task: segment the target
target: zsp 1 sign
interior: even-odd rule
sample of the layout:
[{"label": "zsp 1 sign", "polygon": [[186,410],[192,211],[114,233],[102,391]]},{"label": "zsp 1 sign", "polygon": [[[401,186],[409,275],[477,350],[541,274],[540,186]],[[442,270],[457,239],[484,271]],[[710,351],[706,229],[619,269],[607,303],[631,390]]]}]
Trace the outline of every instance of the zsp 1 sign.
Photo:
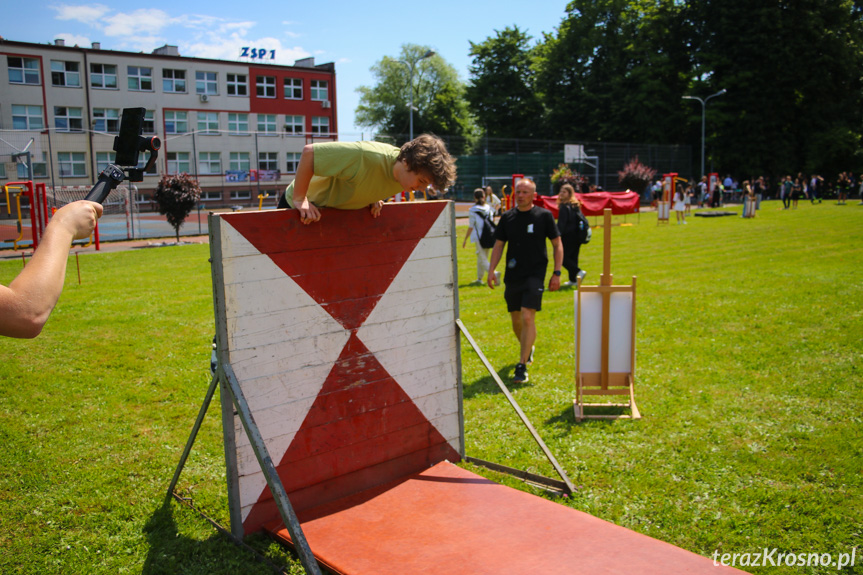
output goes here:
[{"label": "zsp 1 sign", "polygon": [[267,50],[263,48],[259,48],[241,47],[241,51],[240,58],[265,59],[275,59],[275,50]]}]

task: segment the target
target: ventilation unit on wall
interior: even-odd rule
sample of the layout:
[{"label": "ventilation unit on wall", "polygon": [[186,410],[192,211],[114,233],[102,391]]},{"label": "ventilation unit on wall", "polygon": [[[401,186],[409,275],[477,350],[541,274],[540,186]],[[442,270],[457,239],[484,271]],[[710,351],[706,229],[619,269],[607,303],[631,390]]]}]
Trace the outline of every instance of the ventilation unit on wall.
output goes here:
[{"label": "ventilation unit on wall", "polygon": [[199,97],[200,97],[200,101],[205,103],[209,101],[209,95],[207,94],[200,94]]},{"label": "ventilation unit on wall", "polygon": [[331,102],[327,100],[323,101],[322,102],[322,108],[323,108],[327,109],[331,107]]}]

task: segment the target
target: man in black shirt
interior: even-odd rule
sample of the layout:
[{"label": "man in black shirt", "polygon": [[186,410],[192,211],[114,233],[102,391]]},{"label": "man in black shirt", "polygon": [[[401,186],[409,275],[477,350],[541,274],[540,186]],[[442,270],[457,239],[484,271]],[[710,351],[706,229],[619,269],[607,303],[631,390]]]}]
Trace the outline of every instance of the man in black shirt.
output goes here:
[{"label": "man in black shirt", "polygon": [[502,256],[504,245],[508,243],[506,257],[506,269],[504,277],[506,303],[511,316],[513,330],[520,344],[520,357],[515,369],[514,383],[528,382],[527,366],[532,360],[533,348],[536,336],[535,313],[540,310],[548,262],[546,239],[550,239],[553,247],[554,270],[548,285],[549,292],[559,290],[563,251],[560,235],[552,213],[548,210],[532,205],[537,190],[533,181],[521,178],[515,185],[515,195],[516,207],[503,214],[496,228],[495,237],[496,241],[491,255],[487,284],[494,290],[494,271]]}]

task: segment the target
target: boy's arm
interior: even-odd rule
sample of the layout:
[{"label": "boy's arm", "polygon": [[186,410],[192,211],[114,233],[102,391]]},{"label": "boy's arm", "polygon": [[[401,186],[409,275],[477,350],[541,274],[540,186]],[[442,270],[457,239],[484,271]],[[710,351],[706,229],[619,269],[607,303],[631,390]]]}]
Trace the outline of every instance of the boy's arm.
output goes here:
[{"label": "boy's arm", "polygon": [[295,177],[293,191],[293,204],[299,210],[302,223],[307,224],[321,220],[321,215],[319,209],[310,202],[307,197],[308,189],[311,179],[314,174],[314,148],[312,144],[307,144],[303,149]]}]

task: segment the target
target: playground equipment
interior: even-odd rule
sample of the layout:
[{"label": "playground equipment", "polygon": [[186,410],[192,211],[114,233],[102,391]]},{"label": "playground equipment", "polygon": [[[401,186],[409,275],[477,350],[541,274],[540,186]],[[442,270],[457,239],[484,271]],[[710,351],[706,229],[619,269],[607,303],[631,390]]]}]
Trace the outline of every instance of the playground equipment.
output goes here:
[{"label": "playground equipment", "polygon": [[[587,573],[718,573],[713,561],[539,497],[499,485],[453,464],[466,457],[459,332],[475,345],[458,317],[455,211],[451,201],[388,204],[377,219],[366,210],[350,211],[323,209],[321,223],[304,226],[293,210],[211,214],[209,224],[216,327],[217,368],[166,495],[179,498],[174,491],[216,387],[220,388],[231,534],[238,538],[261,529],[296,548],[307,573],[321,573],[320,564],[335,573],[355,575],[422,573],[514,573],[557,572],[575,565]],[[575,494],[565,473],[558,482],[526,473],[522,477],[563,493]]]},{"label": "playground equipment", "polygon": [[24,229],[22,207],[22,197],[27,199],[30,211],[31,241],[31,247],[35,250],[48,222],[46,195],[46,187],[44,183],[34,184],[31,180],[25,181],[10,182],[2,186],[8,214],[12,215],[12,205],[13,197],[16,206],[17,224],[17,230],[18,236],[11,240],[16,251],[24,240]]},{"label": "playground equipment", "polygon": [[[598,286],[584,286],[579,283],[578,289],[575,293],[575,365],[576,397],[574,401],[575,420],[580,421],[585,418],[600,419],[641,418],[634,396],[635,346],[635,298],[636,278],[633,276],[631,286],[614,286],[610,269],[611,251],[611,209],[605,209],[604,216],[603,272]],[[585,414],[586,407],[609,407],[630,409],[632,415]],[[587,403],[586,396],[629,396],[629,403]]]}]

